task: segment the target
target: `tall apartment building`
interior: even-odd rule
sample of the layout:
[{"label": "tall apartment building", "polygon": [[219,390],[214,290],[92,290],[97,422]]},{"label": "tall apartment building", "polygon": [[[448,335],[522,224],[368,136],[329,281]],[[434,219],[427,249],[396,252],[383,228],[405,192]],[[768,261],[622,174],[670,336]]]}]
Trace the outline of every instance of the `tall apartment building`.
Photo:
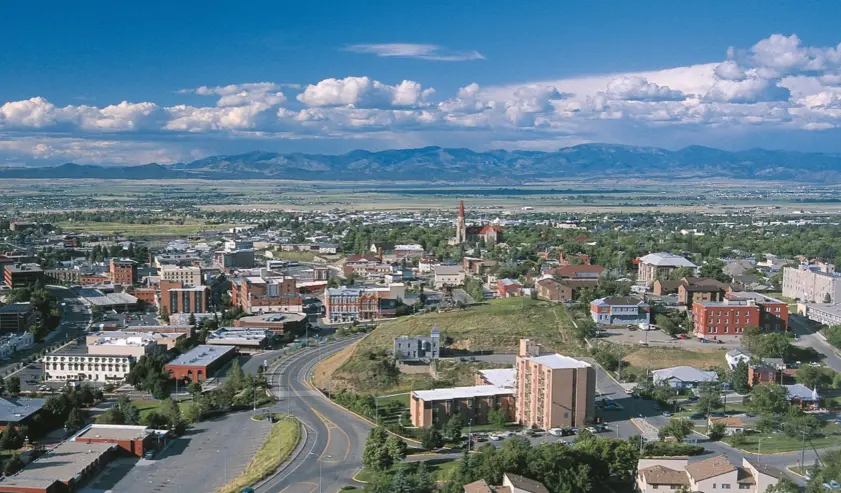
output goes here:
[{"label": "tall apartment building", "polygon": [[637,283],[647,286],[653,285],[654,281],[658,279],[666,279],[678,268],[682,267],[697,268],[695,264],[683,257],[666,252],[652,253],[637,259],[638,267],[638,274]]},{"label": "tall apartment building", "polygon": [[174,282],[162,280],[160,284],[160,295],[157,305],[170,314],[183,313],[204,313],[208,312],[208,306],[209,290],[207,286],[186,286],[181,282]]},{"label": "tall apartment building", "polygon": [[162,281],[163,280],[174,282],[181,282],[185,285],[194,286],[198,286],[203,284],[202,279],[202,272],[200,267],[194,266],[162,265],[159,270],[159,275]]},{"label": "tall apartment building", "polygon": [[797,267],[785,267],[783,271],[782,296],[797,299],[801,301],[813,303],[841,303],[841,274],[836,272],[834,264],[818,263],[816,264],[804,264]]},{"label": "tall apartment building", "polygon": [[303,299],[297,288],[297,280],[293,277],[278,275],[266,269],[260,269],[260,276],[245,276],[232,279],[231,284],[231,291],[232,303],[241,308],[248,314],[274,312],[301,313]]},{"label": "tall apartment building", "polygon": [[109,265],[109,276],[112,283],[128,286],[134,285],[137,281],[137,264],[134,260],[128,259],[123,259],[111,258]]},{"label": "tall apartment building", "polygon": [[757,326],[766,331],[786,331],[788,326],[788,303],[755,292],[733,292],[726,294],[724,300],[720,302],[695,302],[692,308],[693,322],[693,330],[697,337],[709,339],[725,339],[742,336],[746,327]]},{"label": "tall apartment building", "polygon": [[594,419],[594,407],[596,378],[594,368],[585,362],[556,354],[541,355],[541,346],[530,340],[524,338],[520,343],[520,349],[516,361],[516,420],[523,425],[546,429],[560,427],[580,427]]}]

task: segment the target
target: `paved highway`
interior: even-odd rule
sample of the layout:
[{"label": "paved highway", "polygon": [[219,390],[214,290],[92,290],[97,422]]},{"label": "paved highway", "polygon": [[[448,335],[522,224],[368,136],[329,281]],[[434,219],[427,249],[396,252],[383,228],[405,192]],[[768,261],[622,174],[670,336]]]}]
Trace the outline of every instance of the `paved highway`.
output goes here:
[{"label": "paved highway", "polygon": [[347,412],[333,404],[308,382],[311,371],[321,358],[344,348],[356,341],[357,337],[326,344],[319,348],[307,348],[289,355],[270,374],[273,391],[279,398],[274,411],[282,413],[290,413],[298,418],[306,429],[306,439],[299,455],[293,458],[279,474],[255,490],[259,493],[313,493],[317,491],[331,493],[338,491],[342,486],[354,484],[353,477],[361,467],[361,455],[368,432],[371,427],[369,423]]}]

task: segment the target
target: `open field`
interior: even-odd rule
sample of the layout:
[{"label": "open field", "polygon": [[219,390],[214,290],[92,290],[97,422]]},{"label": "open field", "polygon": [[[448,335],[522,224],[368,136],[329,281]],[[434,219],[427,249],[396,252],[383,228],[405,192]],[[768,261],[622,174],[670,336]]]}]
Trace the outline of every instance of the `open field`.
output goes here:
[{"label": "open field", "polygon": [[[135,400],[131,403],[138,409],[141,420],[153,412],[157,411],[164,401],[152,399],[144,399],[142,400]],[[179,407],[182,413],[189,402],[189,400],[179,401]]]},{"label": "open field", "polygon": [[639,368],[647,368],[653,370],[678,366],[690,366],[702,369],[708,369],[713,367],[726,365],[725,355],[727,348],[718,348],[711,350],[703,350],[697,349],[689,350],[677,348],[643,347],[637,347],[622,358],[632,366]]},{"label": "open field", "polygon": [[288,458],[299,442],[301,433],[301,424],[295,419],[288,416],[274,424],[263,445],[257,452],[255,456],[245,469],[241,475],[223,487],[218,489],[216,493],[238,493],[246,487],[251,485],[265,477],[276,469]]},{"label": "open field", "polygon": [[134,224],[110,222],[68,222],[56,224],[66,231],[75,231],[95,233],[97,232],[105,234],[118,233],[135,236],[178,235],[191,235],[203,230],[226,230],[239,225],[233,224],[214,224],[195,221],[184,221],[185,224],[169,223],[141,224]]},{"label": "open field", "polygon": [[[757,453],[759,449],[759,441],[761,438],[761,452],[765,454],[782,453],[796,451],[800,450],[803,444],[801,437],[791,437],[782,433],[772,433],[768,434],[758,433],[749,433],[744,436],[744,443],[733,446],[739,449],[751,453]],[[805,447],[823,448],[835,445],[841,440],[841,426],[834,423],[826,423],[823,428],[819,431],[820,437],[806,441]],[[730,443],[733,441],[731,437],[726,437],[723,441]]]}]

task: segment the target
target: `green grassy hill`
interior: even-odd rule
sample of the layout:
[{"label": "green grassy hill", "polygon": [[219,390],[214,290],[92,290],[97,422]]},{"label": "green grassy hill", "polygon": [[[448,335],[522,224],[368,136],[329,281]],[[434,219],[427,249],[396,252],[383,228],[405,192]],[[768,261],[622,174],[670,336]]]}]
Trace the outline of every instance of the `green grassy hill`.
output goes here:
[{"label": "green grassy hill", "polygon": [[520,338],[532,338],[543,344],[546,349],[569,355],[583,354],[585,352],[571,334],[572,319],[562,305],[522,298],[496,300],[462,310],[402,317],[379,326],[359,344],[350,358],[341,365],[333,376],[333,386],[351,388],[358,392],[388,391],[472,383],[474,369],[488,365],[443,363],[439,367],[439,379],[435,380],[429,375],[394,375],[385,360],[391,353],[394,338],[402,336],[428,335],[432,327],[437,325],[441,331],[442,345],[454,350],[516,353]]}]

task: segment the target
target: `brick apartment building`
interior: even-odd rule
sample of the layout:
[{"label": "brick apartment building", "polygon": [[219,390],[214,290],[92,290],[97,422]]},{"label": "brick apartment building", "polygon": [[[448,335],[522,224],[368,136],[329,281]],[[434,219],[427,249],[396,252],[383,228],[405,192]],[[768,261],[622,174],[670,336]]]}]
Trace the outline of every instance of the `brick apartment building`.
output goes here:
[{"label": "brick apartment building", "polygon": [[594,368],[586,362],[555,354],[541,355],[541,346],[530,340],[526,339],[520,341],[520,349],[516,361],[516,420],[523,425],[546,429],[558,427],[579,427],[593,421],[595,410],[594,406],[596,377]]},{"label": "brick apartment building", "polygon": [[744,332],[745,328],[756,325],[765,331],[788,331],[788,303],[755,292],[731,292],[726,294],[724,299],[720,302],[696,302],[692,308],[694,332],[698,338],[715,339],[733,337],[740,337]]},{"label": "brick apartment building", "polygon": [[128,259],[121,259],[111,258],[109,265],[109,276],[112,283],[119,284],[126,286],[133,286],[137,281],[137,264],[134,260]]},{"label": "brick apartment building", "polygon": [[492,385],[479,385],[481,386],[461,387],[416,391],[412,391],[410,397],[410,414],[413,425],[419,428],[425,428],[442,425],[455,413],[459,413],[463,419],[472,421],[474,425],[488,424],[488,413],[492,410],[501,410],[510,421],[513,417],[514,403],[514,389],[500,387]]},{"label": "brick apartment building", "polygon": [[208,306],[209,290],[207,286],[186,286],[181,282],[160,281],[160,294],[157,305],[170,314],[183,313],[204,313],[208,312]]},{"label": "brick apartment building", "polygon": [[303,299],[297,288],[297,281],[294,277],[278,276],[262,268],[260,276],[236,277],[231,282],[231,297],[233,305],[241,307],[244,312],[249,314],[278,312],[301,313]]},{"label": "brick apartment building", "polygon": [[14,289],[34,285],[39,282],[44,282],[44,271],[38,264],[32,263],[14,263],[4,265],[4,281],[7,287]]}]

